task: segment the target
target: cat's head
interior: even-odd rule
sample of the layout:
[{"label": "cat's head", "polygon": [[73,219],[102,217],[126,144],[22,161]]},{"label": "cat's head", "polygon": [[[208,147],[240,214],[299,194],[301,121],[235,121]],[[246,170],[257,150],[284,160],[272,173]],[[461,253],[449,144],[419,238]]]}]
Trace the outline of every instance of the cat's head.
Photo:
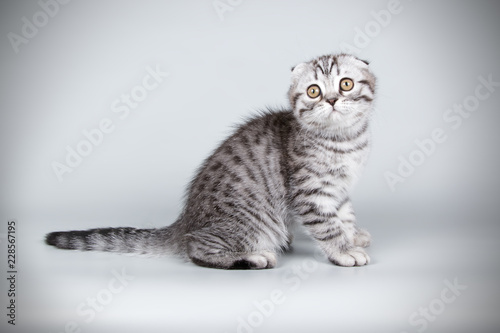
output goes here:
[{"label": "cat's head", "polygon": [[346,132],[360,124],[364,123],[370,113],[375,91],[375,78],[369,69],[368,63],[351,55],[341,54],[323,56],[298,65],[292,68],[292,81],[288,95],[295,116],[305,128],[322,132],[335,134]]}]

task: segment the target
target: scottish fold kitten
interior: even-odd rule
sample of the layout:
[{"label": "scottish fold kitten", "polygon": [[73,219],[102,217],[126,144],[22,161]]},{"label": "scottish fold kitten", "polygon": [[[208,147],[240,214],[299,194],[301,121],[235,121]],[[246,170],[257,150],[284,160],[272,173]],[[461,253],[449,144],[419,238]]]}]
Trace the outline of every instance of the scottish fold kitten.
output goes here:
[{"label": "scottish fold kitten", "polygon": [[184,209],[174,224],[159,229],[103,228],[80,231],[52,232],[47,235],[46,243],[62,249],[90,250],[146,254],[175,253],[201,266],[225,269],[261,269],[276,267],[278,254],[287,249],[292,242],[291,227],[293,223],[301,223],[332,263],[343,266],[356,266],[368,264],[370,259],[364,249],[371,242],[369,233],[357,227],[349,194],[367,158],[370,145],[369,126],[375,92],[375,78],[366,62],[347,54],[322,56],[294,67],[291,74],[291,83],[288,94],[290,109],[266,111],[243,124],[206,159],[189,185]]}]

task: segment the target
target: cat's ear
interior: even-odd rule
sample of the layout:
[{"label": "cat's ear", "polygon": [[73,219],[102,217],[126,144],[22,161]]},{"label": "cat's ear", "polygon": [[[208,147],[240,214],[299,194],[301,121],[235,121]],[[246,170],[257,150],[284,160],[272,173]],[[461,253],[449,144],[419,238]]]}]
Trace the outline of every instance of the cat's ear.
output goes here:
[{"label": "cat's ear", "polygon": [[295,81],[298,77],[302,75],[302,74],[307,68],[308,64],[306,63],[301,63],[291,68],[292,75],[292,79]]},{"label": "cat's ear", "polygon": [[357,58],[356,59],[368,66],[370,64],[369,61],[363,59]]}]

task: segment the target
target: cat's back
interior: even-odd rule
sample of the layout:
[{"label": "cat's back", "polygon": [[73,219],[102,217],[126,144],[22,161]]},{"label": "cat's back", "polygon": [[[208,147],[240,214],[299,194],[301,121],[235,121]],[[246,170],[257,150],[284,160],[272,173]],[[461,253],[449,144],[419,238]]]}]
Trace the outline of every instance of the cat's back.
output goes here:
[{"label": "cat's back", "polygon": [[289,134],[295,125],[294,117],[291,111],[281,110],[263,112],[249,119],[237,128],[202,164],[192,181],[188,189],[188,207],[192,207],[189,212],[203,215],[204,211],[213,215],[221,205],[244,205],[248,201],[264,201],[268,206],[278,206],[286,191],[286,146]]},{"label": "cat's back", "polygon": [[200,171],[206,169],[210,170],[210,166],[220,162],[235,169],[240,165],[268,160],[275,155],[280,155],[283,151],[292,128],[297,124],[291,111],[286,110],[272,111],[268,110],[260,113],[248,119],[236,127],[235,131],[223,142],[219,146],[203,164]]},{"label": "cat's back", "polygon": [[246,142],[245,138],[248,138],[249,143],[258,146],[264,143],[271,144],[274,140],[282,138],[282,136],[287,134],[296,122],[291,110],[281,110],[277,111],[267,110],[268,111],[263,111],[256,115],[246,120],[242,125],[238,126],[235,132],[228,140],[229,142],[240,139],[246,146]]}]

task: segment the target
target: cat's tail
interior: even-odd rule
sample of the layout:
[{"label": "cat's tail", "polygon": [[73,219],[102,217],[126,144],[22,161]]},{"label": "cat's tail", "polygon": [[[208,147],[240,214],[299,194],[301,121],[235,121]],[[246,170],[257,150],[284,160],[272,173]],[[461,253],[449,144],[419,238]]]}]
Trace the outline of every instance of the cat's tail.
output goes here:
[{"label": "cat's tail", "polygon": [[154,255],[164,254],[167,252],[175,252],[173,241],[173,228],[169,227],[158,229],[139,229],[127,227],[122,227],[118,228],[102,228],[74,231],[52,232],[46,235],[45,242],[49,245],[62,249],[78,250],[85,251],[101,251],[122,253]]}]

